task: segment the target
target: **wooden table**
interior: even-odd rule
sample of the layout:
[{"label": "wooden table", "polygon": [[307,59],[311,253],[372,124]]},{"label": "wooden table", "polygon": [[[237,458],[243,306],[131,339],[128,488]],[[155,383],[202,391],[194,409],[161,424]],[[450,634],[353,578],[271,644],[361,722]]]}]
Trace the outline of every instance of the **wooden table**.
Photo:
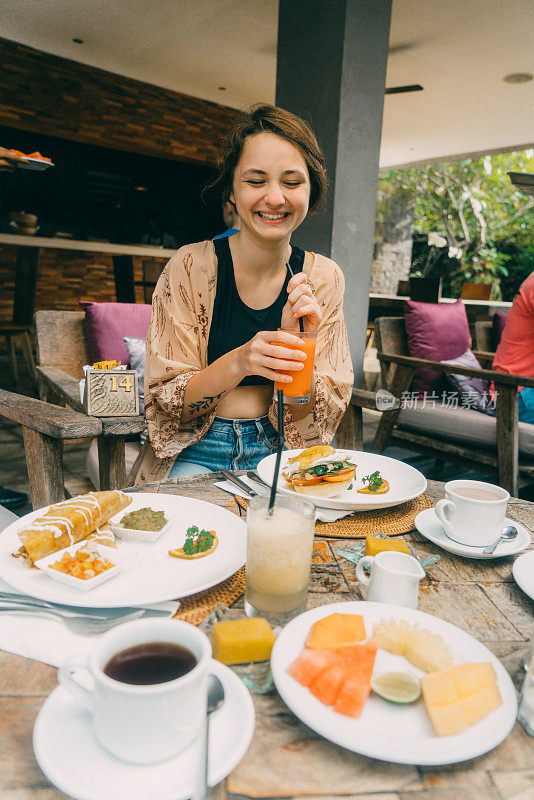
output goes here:
[{"label": "wooden table", "polygon": [[[349,752],[325,740],[302,724],[273,692],[263,696],[255,695],[256,727],[251,746],[240,764],[211,794],[218,800],[241,797],[359,800],[534,800],[534,741],[518,723],[504,742],[485,756],[450,767],[414,767],[381,762]],[[533,626],[533,604],[515,584],[511,572],[513,557],[491,562],[470,561],[444,553],[415,532],[405,536],[419,555],[441,552],[442,559],[429,569],[429,579],[421,584],[419,608],[457,625],[485,644],[502,661],[519,690],[524,676],[522,661]],[[2,652],[0,656],[1,695],[0,796],[3,800],[64,800],[65,795],[50,786],[37,765],[32,750],[32,725],[46,697],[56,686],[56,670],[43,664]],[[363,598],[351,564],[335,554],[348,541],[317,539],[308,607]],[[212,486],[217,477],[211,474],[144,487],[148,491],[180,494],[232,507],[233,499]],[[509,504],[508,514],[534,531],[534,504],[513,498]],[[443,484],[430,481],[428,493],[434,502],[443,497]],[[231,611],[236,616],[242,615],[242,600]]]}]

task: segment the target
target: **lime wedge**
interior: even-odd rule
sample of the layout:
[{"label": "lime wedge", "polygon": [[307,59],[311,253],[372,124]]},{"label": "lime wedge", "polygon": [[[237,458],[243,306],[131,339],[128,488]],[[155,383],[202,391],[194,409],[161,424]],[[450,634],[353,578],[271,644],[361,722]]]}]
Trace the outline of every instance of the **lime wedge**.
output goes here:
[{"label": "lime wedge", "polygon": [[413,674],[409,672],[396,672],[392,671],[382,673],[378,675],[371,680],[371,686],[374,692],[383,698],[391,702],[402,704],[406,704],[411,703],[418,699],[421,693],[421,688],[419,679]]}]

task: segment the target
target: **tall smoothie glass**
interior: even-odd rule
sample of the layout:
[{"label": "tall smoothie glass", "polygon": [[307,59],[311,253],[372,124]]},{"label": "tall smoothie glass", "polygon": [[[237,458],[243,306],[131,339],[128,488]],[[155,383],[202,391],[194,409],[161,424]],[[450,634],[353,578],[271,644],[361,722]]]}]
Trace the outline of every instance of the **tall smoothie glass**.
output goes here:
[{"label": "tall smoothie glass", "polygon": [[285,404],[304,404],[309,402],[311,395],[311,390],[316,342],[316,332],[311,333],[303,332],[286,331],[300,338],[304,344],[300,345],[290,345],[277,343],[278,346],[286,347],[289,349],[300,350],[306,353],[307,357],[303,363],[303,367],[300,371],[278,370],[281,374],[290,376],[292,380],[291,384],[275,382],[275,396],[277,390],[283,390]]},{"label": "tall smoothie glass", "polygon": [[299,498],[282,497],[278,493],[272,515],[268,513],[269,497],[257,495],[249,502],[247,514],[247,545],[246,568],[245,613],[249,616],[263,616],[273,625],[282,625],[305,610],[310,575],[315,519],[315,509],[312,503]]}]

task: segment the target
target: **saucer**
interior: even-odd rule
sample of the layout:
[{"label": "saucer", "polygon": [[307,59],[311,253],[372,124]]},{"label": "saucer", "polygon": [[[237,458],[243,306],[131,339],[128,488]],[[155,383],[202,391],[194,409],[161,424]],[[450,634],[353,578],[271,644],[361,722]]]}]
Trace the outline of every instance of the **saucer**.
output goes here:
[{"label": "saucer", "polygon": [[[39,765],[46,776],[56,787],[75,800],[137,800],[184,800],[191,797],[195,789],[199,744],[198,739],[173,759],[154,765],[131,765],[119,760],[101,748],[94,735],[90,714],[62,687],[58,686],[46,700],[37,717],[33,735],[33,747]],[[230,669],[213,660],[209,670],[221,680],[225,691],[225,703],[210,718],[209,757],[209,784],[213,786],[225,778],[243,757],[251,741],[254,729],[255,713],[251,695],[241,681]]]},{"label": "saucer", "polygon": [[420,512],[415,518],[414,524],[418,531],[426,538],[440,547],[454,554],[470,558],[484,560],[506,557],[523,551],[532,543],[531,533],[522,525],[516,521],[508,518],[504,520],[503,530],[510,525],[516,526],[518,534],[514,540],[501,542],[493,554],[486,554],[482,552],[485,546],[476,547],[459,543],[449,538],[445,533],[442,526],[435,513],[435,509],[431,508]]},{"label": "saucer", "polygon": [[513,576],[520,588],[534,601],[534,551],[530,552],[525,554],[516,559],[513,565]]}]

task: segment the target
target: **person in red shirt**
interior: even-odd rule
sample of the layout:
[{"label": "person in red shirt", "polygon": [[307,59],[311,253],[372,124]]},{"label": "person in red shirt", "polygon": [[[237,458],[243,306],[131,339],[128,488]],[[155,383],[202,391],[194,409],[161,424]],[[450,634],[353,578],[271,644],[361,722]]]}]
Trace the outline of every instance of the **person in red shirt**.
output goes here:
[{"label": "person in red shirt", "polygon": [[[520,287],[507,318],[506,323],[493,363],[493,370],[525,376],[534,377],[534,270]],[[521,388],[518,399],[518,416],[520,421],[528,422],[534,424],[534,388]]]}]

